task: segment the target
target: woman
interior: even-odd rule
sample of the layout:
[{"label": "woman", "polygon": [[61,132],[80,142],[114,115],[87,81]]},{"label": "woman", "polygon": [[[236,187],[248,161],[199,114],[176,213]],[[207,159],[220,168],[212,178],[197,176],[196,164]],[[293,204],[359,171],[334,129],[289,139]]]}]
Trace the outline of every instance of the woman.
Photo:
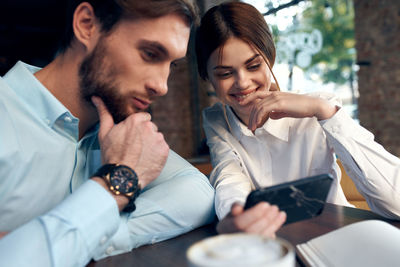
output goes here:
[{"label": "woman", "polygon": [[[216,211],[220,221],[217,228],[219,232],[248,231],[270,236],[281,226],[285,219],[285,214],[278,211],[277,207],[262,203],[244,212],[243,206],[248,193],[253,189],[272,185],[322,173],[330,173],[335,179],[328,197],[328,202],[343,205],[349,205],[340,186],[341,173],[336,161],[336,153],[341,160],[347,172],[367,201],[371,209],[389,218],[400,218],[400,184],[395,182],[396,176],[400,171],[400,160],[387,152],[373,140],[373,135],[353,121],[341,107],[340,101],[334,96],[326,93],[303,95],[281,92],[272,71],[275,60],[275,48],[271,33],[263,17],[253,6],[238,2],[232,2],[213,7],[204,16],[196,35],[196,50],[200,76],[211,82],[221,102],[203,112],[205,131],[214,169],[209,178],[216,189]],[[276,86],[271,81],[273,76]]]}]

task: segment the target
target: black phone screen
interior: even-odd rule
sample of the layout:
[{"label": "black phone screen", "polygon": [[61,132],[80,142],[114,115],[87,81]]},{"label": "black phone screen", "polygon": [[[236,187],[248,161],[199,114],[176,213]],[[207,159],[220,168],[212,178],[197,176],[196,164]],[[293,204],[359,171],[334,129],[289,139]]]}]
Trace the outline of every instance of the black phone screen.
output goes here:
[{"label": "black phone screen", "polygon": [[248,195],[245,206],[245,210],[252,207],[261,201],[265,201],[273,205],[277,205],[279,209],[286,212],[287,216],[285,224],[287,224],[314,217],[320,214],[322,211],[333,180],[332,176],[329,173],[320,175],[304,178],[291,182],[284,183],[269,187],[258,189],[253,191]]}]

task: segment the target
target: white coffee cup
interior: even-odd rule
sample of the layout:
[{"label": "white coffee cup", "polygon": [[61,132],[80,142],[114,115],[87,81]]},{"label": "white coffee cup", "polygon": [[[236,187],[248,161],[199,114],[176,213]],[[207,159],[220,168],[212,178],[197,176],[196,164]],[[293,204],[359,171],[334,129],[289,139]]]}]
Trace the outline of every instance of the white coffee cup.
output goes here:
[{"label": "white coffee cup", "polygon": [[285,240],[279,238],[273,239],[266,238],[256,235],[240,233],[234,234],[225,234],[207,238],[192,245],[187,251],[187,259],[190,267],[219,267],[223,266],[232,267],[263,267],[267,266],[282,267],[291,267],[295,266],[295,255],[293,247],[290,243]]}]

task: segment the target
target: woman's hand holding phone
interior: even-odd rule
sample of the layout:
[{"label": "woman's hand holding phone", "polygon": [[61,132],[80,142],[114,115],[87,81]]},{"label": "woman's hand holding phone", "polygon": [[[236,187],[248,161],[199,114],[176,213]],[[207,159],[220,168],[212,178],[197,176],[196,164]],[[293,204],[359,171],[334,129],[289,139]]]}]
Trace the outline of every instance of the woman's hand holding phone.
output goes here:
[{"label": "woman's hand holding phone", "polygon": [[261,202],[251,208],[244,210],[243,205],[235,203],[232,207],[230,213],[223,219],[218,223],[217,228],[218,233],[222,234],[222,233],[245,232],[249,233],[258,234],[267,237],[274,237],[277,230],[282,226],[286,219],[286,215],[285,212],[279,211],[278,207],[270,204],[266,202]]}]

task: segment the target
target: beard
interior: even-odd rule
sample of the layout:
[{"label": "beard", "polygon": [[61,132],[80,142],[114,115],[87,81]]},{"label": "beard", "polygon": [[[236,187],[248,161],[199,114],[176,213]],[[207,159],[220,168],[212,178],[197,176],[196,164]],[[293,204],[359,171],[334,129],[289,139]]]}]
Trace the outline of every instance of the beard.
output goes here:
[{"label": "beard", "polygon": [[81,97],[90,104],[94,106],[91,100],[92,96],[100,97],[106,106],[113,118],[115,123],[118,123],[124,120],[129,115],[126,110],[127,104],[124,96],[118,93],[118,83],[115,82],[116,72],[116,68],[114,68],[110,60],[106,61],[107,53],[103,38],[100,39],[93,51],[82,62],[79,68],[79,81],[81,92]]}]

